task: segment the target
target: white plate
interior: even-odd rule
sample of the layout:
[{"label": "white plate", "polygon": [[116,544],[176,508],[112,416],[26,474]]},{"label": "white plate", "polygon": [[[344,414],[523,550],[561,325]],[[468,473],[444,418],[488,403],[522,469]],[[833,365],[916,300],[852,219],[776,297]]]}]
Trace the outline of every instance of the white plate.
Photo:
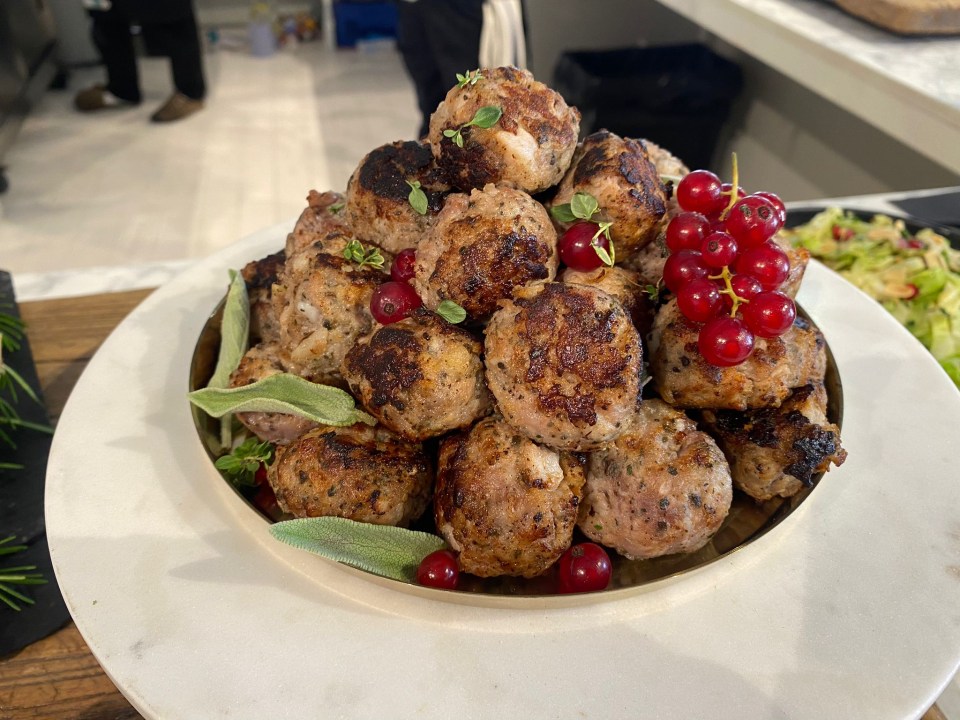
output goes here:
[{"label": "white plate", "polygon": [[900,718],[920,715],[937,697],[960,661],[960,492],[956,448],[960,394],[917,341],[873,301],[817,263],[810,265],[800,301],[829,339],[845,387],[843,441],[850,455],[785,522],[749,546],[697,571],[649,586],[646,592],[587,605],[559,608],[533,600],[523,609],[458,604],[411,593],[272,540],[263,521],[219,478],[198,441],[185,395],[194,342],[226,287],[227,269],[279,249],[292,222],[261,231],[200,264],[151,295],[108,339],[89,365],[63,411],[50,456],[46,502],[49,543],[58,581],[76,624],[103,667],[134,706],[148,718],[568,718]]}]

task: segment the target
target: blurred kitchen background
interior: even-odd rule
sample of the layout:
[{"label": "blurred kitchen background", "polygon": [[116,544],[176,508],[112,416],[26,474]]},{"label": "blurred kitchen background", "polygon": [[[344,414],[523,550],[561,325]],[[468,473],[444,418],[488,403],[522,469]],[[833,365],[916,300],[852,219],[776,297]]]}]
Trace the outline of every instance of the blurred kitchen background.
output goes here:
[{"label": "blurred kitchen background", "polygon": [[[39,273],[143,264],[183,263],[207,255],[256,230],[297,217],[309,189],[342,189],[361,156],[379,144],[413,137],[419,124],[413,91],[393,41],[395,7],[389,2],[279,2],[268,5],[276,46],[266,50],[250,46],[251,4],[240,0],[197,0],[209,90],[206,109],[186,120],[159,127],[147,119],[171,91],[166,60],[142,49],[141,72],[145,101],[134,109],[86,116],[72,110],[74,92],[102,78],[80,0],[3,0],[0,11],[0,185],[0,265],[21,281]],[[583,110],[585,130],[603,128],[659,141],[696,167],[706,165],[729,178],[730,152],[737,151],[744,186],[768,189],[794,200],[960,185],[955,166],[888,134],[858,110],[858,96],[831,102],[782,71],[743,52],[654,0],[524,0],[527,64],[539,80],[552,84]],[[884,33],[845,15],[841,21],[852,38],[884,38]],[[841,13],[821,0],[795,0],[779,4],[801,11]],[[778,45],[780,28],[772,23],[755,37],[758,45]]]}]

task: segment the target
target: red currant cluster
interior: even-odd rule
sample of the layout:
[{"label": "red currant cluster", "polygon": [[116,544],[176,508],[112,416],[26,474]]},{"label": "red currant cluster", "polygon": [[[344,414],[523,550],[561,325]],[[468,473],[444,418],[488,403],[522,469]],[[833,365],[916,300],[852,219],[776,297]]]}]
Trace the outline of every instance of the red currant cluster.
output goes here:
[{"label": "red currant cluster", "polygon": [[422,302],[416,291],[408,282],[414,277],[415,249],[403,249],[396,255],[390,269],[392,280],[378,286],[371,297],[370,310],[375,320],[384,325],[397,322],[407,317],[416,309],[421,306]]},{"label": "red currant cluster", "polygon": [[670,252],[664,268],[663,282],[676,296],[680,312],[689,320],[703,324],[699,331],[698,347],[706,362],[726,368],[743,362],[753,350],[756,336],[770,338],[780,336],[791,327],[796,316],[794,301],[777,290],[789,276],[790,266],[788,257],[771,239],[785,222],[786,212],[782,201],[773,193],[759,192],[748,195],[737,184],[722,183],[715,173],[697,169],[685,176],[676,187],[676,198],[683,211],[672,219],[666,230],[666,242]]}]

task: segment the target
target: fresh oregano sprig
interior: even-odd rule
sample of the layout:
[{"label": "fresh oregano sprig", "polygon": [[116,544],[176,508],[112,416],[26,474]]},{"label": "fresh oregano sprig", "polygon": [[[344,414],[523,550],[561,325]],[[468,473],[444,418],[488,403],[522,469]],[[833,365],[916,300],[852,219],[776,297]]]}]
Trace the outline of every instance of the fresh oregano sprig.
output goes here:
[{"label": "fresh oregano sprig", "polygon": [[465,309],[452,300],[442,300],[439,304],[435,312],[443,318],[443,319],[452,324],[457,324],[464,321],[467,315]]},{"label": "fresh oregano sprig", "polygon": [[378,247],[372,246],[367,250],[358,240],[354,239],[348,243],[343,252],[344,258],[352,262],[357,263],[359,267],[369,266],[378,269],[383,269],[385,260]]},{"label": "fresh oregano sprig", "polygon": [[477,110],[472,119],[457,129],[445,129],[443,132],[444,137],[450,138],[457,146],[462,148],[464,144],[462,135],[462,131],[469,127],[474,126],[485,129],[489,128],[496,124],[500,119],[502,115],[502,110],[496,106],[483,106]]},{"label": "fresh oregano sprig", "polygon": [[574,194],[569,203],[557,205],[550,209],[551,216],[559,222],[566,223],[573,222],[579,219],[589,221],[599,210],[599,204],[595,197],[588,193],[582,192],[578,192]]},{"label": "fresh oregano sprig", "polygon": [[471,71],[468,70],[465,74],[456,73],[457,83],[457,88],[462,88],[469,84],[471,86],[476,84],[483,76],[479,69]]},{"label": "fresh oregano sprig", "polygon": [[268,464],[273,460],[274,448],[270,442],[258,442],[258,438],[252,437],[247,439],[229,453],[218,458],[215,462],[216,467],[226,473],[233,484],[250,487],[256,484],[255,476],[261,464]]},{"label": "fresh oregano sprig", "polygon": [[408,196],[408,201],[412,208],[420,215],[426,215],[428,208],[428,200],[426,195],[422,189],[420,182],[416,180],[412,181],[407,180],[407,184],[410,186],[411,190]]}]

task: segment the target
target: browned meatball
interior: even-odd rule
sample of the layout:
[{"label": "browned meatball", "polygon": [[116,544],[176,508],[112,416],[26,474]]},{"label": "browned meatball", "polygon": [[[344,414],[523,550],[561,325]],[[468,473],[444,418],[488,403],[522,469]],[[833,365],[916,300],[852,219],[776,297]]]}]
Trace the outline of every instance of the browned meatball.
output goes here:
[{"label": "browned meatball", "polygon": [[657,399],[644,401],[624,432],[610,447],[590,454],[579,526],[588,537],[632,559],[643,559],[678,553],[694,552],[704,546],[720,527],[729,511],[732,500],[732,480],[727,462],[713,440],[680,411]]},{"label": "browned meatball", "polygon": [[486,418],[467,432],[446,438],[440,446],[435,497],[435,518],[438,531],[453,550],[459,553],[459,565],[465,571],[481,577],[505,575],[531,577],[541,574],[570,546],[584,481],[583,467],[573,455],[556,452],[533,443],[498,418]]},{"label": "browned meatball", "polygon": [[826,368],[826,347],[822,334],[805,319],[798,317],[793,327],[780,337],[767,339],[757,337],[753,353],[742,364],[723,368],[708,364],[699,353],[697,342],[700,325],[684,318],[677,307],[676,299],[672,299],[658,311],[650,337],[650,369],[656,388],[663,399],[675,406],[687,408],[718,408],[739,410],[779,406],[794,388],[813,382],[823,382]]},{"label": "browned meatball", "polygon": [[470,193],[450,195],[434,226],[417,251],[414,285],[427,307],[435,310],[443,299],[452,300],[464,308],[472,320],[485,321],[496,310],[498,301],[510,297],[516,289],[534,281],[551,280],[555,277],[558,261],[555,230],[544,207],[524,192],[510,188],[490,185]]},{"label": "browned meatball", "polygon": [[805,486],[812,486],[814,475],[828,471],[831,463],[838,466],[844,462],[847,452],[840,446],[840,429],[826,418],[827,394],[823,384],[807,384],[794,390],[779,408],[740,412],[725,410],[703,412],[707,429],[714,435],[729,460],[735,486],[753,498],[763,501],[777,496],[790,498]]},{"label": "browned meatball", "polygon": [[277,447],[275,459],[268,469],[268,479],[281,509],[298,517],[336,516],[373,524],[405,526],[420,516],[429,504],[433,478],[430,462],[420,445],[404,442],[383,428],[356,425],[344,428],[320,427],[303,435],[291,444]]},{"label": "browned meatball", "polygon": [[[530,72],[511,67],[483,69],[477,82],[453,87],[431,117],[428,138],[440,165],[446,172],[454,187],[465,191],[491,183],[506,184],[534,194],[558,183],[570,163],[579,135],[580,112],[567,105],[559,94],[533,78]],[[498,107],[503,114],[489,129],[474,126],[467,127],[479,109],[486,106]],[[462,139],[462,148],[443,132],[458,130]]]},{"label": "browned meatball", "polygon": [[668,178],[675,184],[684,176],[690,172],[690,170],[683,161],[667,149],[649,140],[644,139],[643,143],[650,159],[654,164],[659,174]]},{"label": "browned meatball", "polygon": [[595,449],[617,437],[636,408],[641,390],[641,345],[639,335],[621,305],[604,292],[588,286],[551,283],[520,291],[512,301],[505,301],[486,328],[485,350],[488,384],[506,421],[529,438],[560,449],[582,451]]},{"label": "browned meatball", "polygon": [[346,229],[343,211],[345,199],[342,194],[332,191],[320,193],[312,189],[307,196],[308,206],[301,214],[292,232],[288,235],[285,248],[288,258],[336,231],[343,233]]},{"label": "browned meatball", "polygon": [[376,324],[369,310],[370,299],[375,289],[390,277],[383,272],[368,266],[361,267],[339,255],[333,255],[314,248],[289,257],[273,291],[273,300],[280,327],[281,360],[286,370],[320,383],[341,384],[340,366],[345,355],[358,338],[370,332]]},{"label": "browned meatball", "polygon": [[468,332],[448,322],[432,312],[422,309],[402,321],[378,328],[372,335],[361,339],[348,353],[343,364],[342,372],[352,391],[368,411],[389,428],[409,440],[422,440],[467,426],[490,411],[492,401],[484,381],[481,343]]},{"label": "browned meatball", "polygon": [[247,263],[241,271],[247,290],[250,308],[250,335],[255,341],[273,343],[279,340],[279,324],[272,301],[272,288],[287,259],[283,250],[260,259]]},{"label": "browned meatball", "polygon": [[575,154],[572,165],[562,181],[550,205],[554,206],[569,203],[577,192],[590,194],[598,201],[599,209],[593,220],[612,222],[610,234],[619,259],[625,260],[654,239],[661,219],[666,211],[667,194],[654,164],[650,159],[642,141],[622,138],[603,129],[586,137]]},{"label": "browned meatball", "polygon": [[642,337],[646,335],[652,325],[654,314],[654,306],[647,291],[647,285],[636,271],[617,266],[612,267],[602,266],[590,272],[582,272],[567,267],[561,274],[558,280],[570,284],[580,284],[595,287],[605,292],[619,302],[627,312]]},{"label": "browned meatball", "polygon": [[772,242],[787,254],[790,265],[790,269],[788,277],[778,289],[781,292],[792,298],[795,298],[811,256],[809,251],[805,248],[795,247],[787,237],[779,233],[773,237]]},{"label": "browned meatball", "polygon": [[[375,244],[394,253],[406,248],[415,248],[443,206],[443,200],[449,188],[436,164],[429,145],[413,141],[398,141],[375,149],[365,156],[349,180],[346,195],[346,215],[351,229],[358,239]],[[422,215],[415,210],[408,199],[412,189],[409,182],[419,182],[426,199],[426,213]]]},{"label": "browned meatball", "polygon": [[[267,412],[243,412],[236,414],[237,419],[260,439],[279,444],[288,444],[309,430],[317,427],[317,423],[298,415]],[[274,344],[259,344],[249,349],[230,378],[230,387],[242,387],[284,371],[279,359],[279,347]]]}]

